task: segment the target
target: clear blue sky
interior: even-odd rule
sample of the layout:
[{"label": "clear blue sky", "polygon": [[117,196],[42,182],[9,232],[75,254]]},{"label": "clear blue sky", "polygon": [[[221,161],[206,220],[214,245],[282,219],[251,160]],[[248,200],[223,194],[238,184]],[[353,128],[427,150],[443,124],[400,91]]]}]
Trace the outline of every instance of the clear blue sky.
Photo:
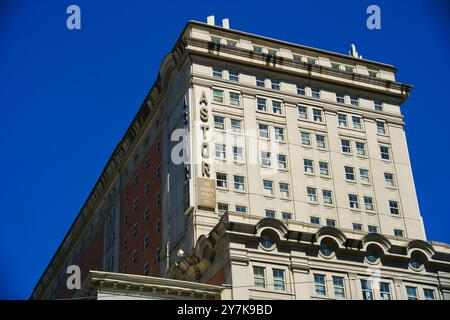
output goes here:
[{"label": "clear blue sky", "polygon": [[[445,1],[283,1],[279,2],[247,1],[89,1],[83,0],[61,1],[13,1],[1,0],[0,5],[0,164],[2,170],[0,188],[0,298],[28,298],[34,285],[45,268],[95,183],[115,146],[122,136],[155,79],[162,58],[171,48],[188,20],[206,21],[206,15],[215,14],[217,20],[228,16],[232,28],[347,54],[350,43],[356,43],[358,50],[365,58],[395,65],[399,68],[397,80],[415,85],[411,97],[403,106],[408,142],[420,207],[429,240],[450,242],[449,180],[449,130],[445,123],[450,117],[450,107],[448,102],[450,65],[449,8]],[[382,15],[382,30],[370,31],[365,27],[366,9],[369,4],[379,4]],[[71,4],[80,5],[82,13],[82,30],[70,32],[66,27],[66,7]]]}]

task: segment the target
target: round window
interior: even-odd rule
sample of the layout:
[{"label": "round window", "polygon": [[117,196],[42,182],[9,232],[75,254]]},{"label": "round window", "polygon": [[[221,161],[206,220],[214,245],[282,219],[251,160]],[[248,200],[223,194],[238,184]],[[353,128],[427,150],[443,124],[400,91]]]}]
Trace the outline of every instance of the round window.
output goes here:
[{"label": "round window", "polygon": [[333,253],[334,252],[332,248],[325,244],[321,244],[319,250],[322,255],[326,257],[331,257]]},{"label": "round window", "polygon": [[423,264],[420,260],[412,258],[409,263],[409,265],[412,269],[416,270],[420,270],[423,266]]},{"label": "round window", "polygon": [[366,255],[366,258],[368,262],[373,263],[377,263],[379,259],[379,255],[376,252],[372,251],[368,251]]},{"label": "round window", "polygon": [[265,229],[261,234],[260,239],[260,243],[263,248],[267,250],[274,248],[276,241],[277,243],[278,238],[277,234],[274,231]]},{"label": "round window", "polygon": [[417,271],[419,271],[423,269],[426,260],[426,256],[422,253],[418,251],[416,251],[412,253],[411,258],[409,262],[409,267],[414,270]]}]

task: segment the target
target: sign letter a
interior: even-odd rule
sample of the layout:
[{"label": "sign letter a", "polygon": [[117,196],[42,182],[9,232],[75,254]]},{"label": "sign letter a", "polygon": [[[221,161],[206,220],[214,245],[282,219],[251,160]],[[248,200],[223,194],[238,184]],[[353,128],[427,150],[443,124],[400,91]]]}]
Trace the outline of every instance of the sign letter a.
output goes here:
[{"label": "sign letter a", "polygon": [[207,106],[208,104],[208,102],[206,96],[205,91],[202,91],[202,93],[200,99],[200,104],[203,104]]}]

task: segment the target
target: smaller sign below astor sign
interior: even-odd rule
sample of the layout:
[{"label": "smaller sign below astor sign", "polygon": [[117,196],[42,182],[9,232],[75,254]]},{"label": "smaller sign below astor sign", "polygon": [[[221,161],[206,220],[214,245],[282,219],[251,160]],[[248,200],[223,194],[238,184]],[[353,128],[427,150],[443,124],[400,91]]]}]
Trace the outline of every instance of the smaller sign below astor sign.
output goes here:
[{"label": "smaller sign below astor sign", "polygon": [[215,180],[206,178],[197,178],[197,195],[198,205],[199,207],[214,208],[216,207],[216,195]]}]

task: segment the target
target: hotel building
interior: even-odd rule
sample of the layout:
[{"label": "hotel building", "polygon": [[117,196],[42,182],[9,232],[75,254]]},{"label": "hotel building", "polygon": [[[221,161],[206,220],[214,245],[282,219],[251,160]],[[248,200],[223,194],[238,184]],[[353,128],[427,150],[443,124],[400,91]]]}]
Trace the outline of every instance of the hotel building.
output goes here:
[{"label": "hotel building", "polygon": [[[346,55],[286,42],[230,29],[227,18],[219,27],[210,16],[207,23],[188,22],[170,53],[164,58],[156,81],[140,107],[130,126],[110,158],[79,214],[35,288],[31,299],[72,298],[78,293],[66,287],[68,265],[80,265],[83,280],[93,270],[116,274],[133,275],[130,284],[140,280],[139,275],[197,282],[223,288],[228,299],[450,299],[450,248],[448,244],[428,241],[417,200],[405,134],[401,107],[409,96],[412,86],[396,80],[396,68],[388,64],[363,59],[354,48]],[[146,290],[144,280],[140,290]]]}]

